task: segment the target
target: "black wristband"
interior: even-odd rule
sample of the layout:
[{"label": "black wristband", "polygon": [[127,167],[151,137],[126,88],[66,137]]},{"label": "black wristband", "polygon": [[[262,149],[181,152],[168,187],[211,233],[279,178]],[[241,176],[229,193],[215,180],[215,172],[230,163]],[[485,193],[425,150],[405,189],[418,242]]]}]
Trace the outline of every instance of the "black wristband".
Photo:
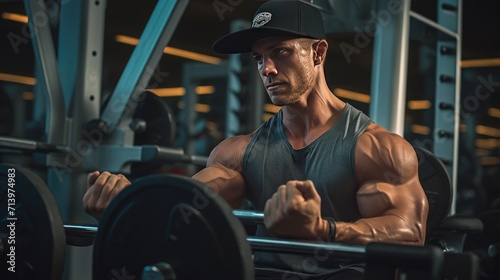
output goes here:
[{"label": "black wristband", "polygon": [[329,232],[327,240],[327,242],[334,242],[336,233],[336,227],[334,218],[329,217],[324,218],[328,221],[329,227]]}]

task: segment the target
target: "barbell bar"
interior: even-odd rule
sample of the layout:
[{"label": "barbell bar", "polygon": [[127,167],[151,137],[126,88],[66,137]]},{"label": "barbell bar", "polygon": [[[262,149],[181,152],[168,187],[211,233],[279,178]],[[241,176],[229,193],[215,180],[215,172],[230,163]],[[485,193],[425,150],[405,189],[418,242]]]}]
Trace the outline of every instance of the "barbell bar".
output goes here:
[{"label": "barbell bar", "polygon": [[[246,239],[253,250],[260,251],[286,253],[315,255],[319,249],[336,257],[363,260],[366,252],[366,246],[362,245],[351,245],[347,244],[306,241],[287,240],[263,237],[247,237]],[[98,231],[98,226],[88,226],[65,224],[64,228],[66,235],[68,245],[79,246],[87,246],[92,245]],[[243,224],[253,225],[263,223],[259,218],[263,218],[263,213],[259,212],[242,210],[234,210],[233,214],[240,219]]]},{"label": "barbell bar", "polygon": [[69,148],[64,146],[59,145],[55,145],[48,143],[37,141],[8,137],[0,136],[0,148],[18,151],[36,152],[47,153],[69,153]]}]

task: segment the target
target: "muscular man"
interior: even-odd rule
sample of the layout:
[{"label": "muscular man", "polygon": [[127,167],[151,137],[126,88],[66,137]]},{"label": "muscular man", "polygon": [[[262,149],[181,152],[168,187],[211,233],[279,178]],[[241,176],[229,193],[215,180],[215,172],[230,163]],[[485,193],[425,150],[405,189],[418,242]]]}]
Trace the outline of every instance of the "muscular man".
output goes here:
[{"label": "muscular man", "polygon": [[[192,177],[196,180],[201,181],[217,191],[230,205],[237,208],[246,197],[256,209],[265,212],[265,227],[258,230],[257,235],[270,235],[287,238],[332,241],[355,244],[366,244],[373,241],[420,245],[424,244],[428,204],[419,180],[417,159],[413,147],[400,136],[389,132],[376,124],[360,111],[336,97],[325,82],[324,64],[328,49],[320,13],[308,4],[297,1],[270,1],[263,4],[255,14],[252,28],[223,36],[213,45],[214,50],[221,53],[252,53],[264,85],[272,102],[283,108],[252,134],[232,137],[221,142],[211,153],[206,167]],[[97,218],[116,194],[131,183],[122,175],[94,172],[89,175],[88,190],[83,199],[85,210]],[[260,255],[262,262],[298,271],[308,270],[293,264],[301,261],[292,256],[281,254]]]}]

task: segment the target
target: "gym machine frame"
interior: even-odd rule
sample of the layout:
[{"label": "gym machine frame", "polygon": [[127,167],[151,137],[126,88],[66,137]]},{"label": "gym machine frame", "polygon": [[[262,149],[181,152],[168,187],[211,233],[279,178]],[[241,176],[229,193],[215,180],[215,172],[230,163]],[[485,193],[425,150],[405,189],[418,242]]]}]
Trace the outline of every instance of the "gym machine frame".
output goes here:
[{"label": "gym machine frame", "polygon": [[[73,206],[78,204],[85,191],[86,173],[93,170],[108,170],[112,172],[126,172],[127,163],[146,161],[158,158],[173,162],[204,163],[206,158],[183,154],[183,150],[166,147],[146,146],[133,146],[134,132],[130,126],[131,117],[141,98],[147,84],[155,72],[156,67],[189,1],[165,0],[158,1],[145,28],[138,44],[135,48],[104,110],[100,114],[104,23],[106,1],[66,1],[61,4],[59,35],[58,57],[48,22],[53,15],[43,3],[35,0],[25,0],[24,4],[28,18],[35,58],[36,92],[35,106],[45,106],[46,118],[45,130],[46,134],[46,142],[0,137],[2,147],[28,151],[42,155],[41,161],[48,167],[47,181],[62,211],[64,221],[78,223],[92,223],[92,219],[80,211],[76,211]],[[71,278],[76,279],[82,276],[75,273]],[[69,259],[78,257],[70,252]]]}]

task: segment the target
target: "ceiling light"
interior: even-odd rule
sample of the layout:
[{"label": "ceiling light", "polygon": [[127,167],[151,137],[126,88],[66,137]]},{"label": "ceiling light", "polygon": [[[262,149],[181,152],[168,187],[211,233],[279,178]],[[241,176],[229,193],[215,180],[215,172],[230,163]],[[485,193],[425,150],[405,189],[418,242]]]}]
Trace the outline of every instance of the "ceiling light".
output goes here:
[{"label": "ceiling light", "polygon": [[197,86],[195,89],[195,93],[200,95],[209,94],[213,94],[215,91],[215,87],[213,86]]},{"label": "ceiling light", "polygon": [[266,103],[265,105],[264,103],[263,109],[264,107],[264,111],[272,113],[277,113],[280,109],[282,107],[278,106],[274,105],[275,104]]},{"label": "ceiling light", "polygon": [[488,149],[495,149],[500,148],[500,139],[488,138],[486,139],[476,139],[475,142],[475,146],[479,148]]},{"label": "ceiling light", "polygon": [[211,121],[207,121],[205,127],[209,130],[217,131],[216,130],[218,129],[219,125],[217,122]]},{"label": "ceiling light", "polygon": [[459,131],[462,133],[466,133],[467,131],[467,125],[463,124],[462,122],[459,126]]},{"label": "ceiling light", "polygon": [[[196,103],[195,106],[195,111],[202,113],[206,113],[210,112],[210,106],[206,104]],[[177,104],[178,109],[184,109],[185,105],[184,101],[179,101]]]},{"label": "ceiling light", "polygon": [[[211,56],[193,52],[176,48],[166,46],[164,49],[164,53],[193,60],[207,63],[212,64],[219,64],[221,61],[221,59],[216,57]],[[117,35],[115,38],[116,41],[124,44],[133,45],[137,45],[140,39],[124,35]]]},{"label": "ceiling light", "polygon": [[166,46],[164,50],[164,53],[172,55],[189,59],[193,60],[207,63],[212,64],[219,64],[221,60],[219,58],[202,54],[189,51],[175,48]]},{"label": "ceiling light", "polygon": [[500,137],[500,129],[492,128],[494,127],[489,127],[482,125],[478,125],[474,128],[476,129],[476,133],[479,134],[494,137]]},{"label": "ceiling light", "polygon": [[361,102],[365,103],[369,103],[370,101],[370,96],[367,94],[360,93],[343,89],[339,88],[338,88],[334,90],[335,95],[345,98]]},{"label": "ceiling light", "polygon": [[182,87],[175,87],[171,88],[163,88],[151,89],[147,89],[147,91],[149,91],[161,97],[166,97],[183,96],[185,93],[185,89]]},{"label": "ceiling light", "polygon": [[490,58],[486,59],[480,59],[462,60],[461,63],[461,68],[468,68],[487,67],[496,67],[500,66],[500,58]]},{"label": "ceiling light", "polygon": [[407,105],[409,110],[422,110],[431,108],[432,103],[428,100],[411,100],[413,101],[408,101]]},{"label": "ceiling light", "polygon": [[412,124],[414,125],[411,125],[411,132],[415,133],[416,134],[425,135],[429,135],[430,131],[430,128],[426,126],[416,124]]},{"label": "ceiling light", "polygon": [[30,91],[24,91],[26,92],[22,92],[22,99],[26,101],[30,101],[34,100],[34,93]]},{"label": "ceiling light", "polygon": [[[161,97],[174,97],[183,96],[185,93],[185,88],[183,87],[173,87],[171,88],[165,88],[147,89],[147,91],[149,91]],[[196,87],[195,88],[195,93],[201,95],[208,94],[212,94],[216,91],[214,86],[198,86]]]},{"label": "ceiling light", "polygon": [[209,105],[205,104],[197,103],[195,106],[195,110],[198,112],[202,113],[206,113],[210,112],[210,108],[211,109]]},{"label": "ceiling light", "polygon": [[488,115],[492,117],[499,118],[500,118],[500,109],[496,108],[489,108],[488,111]]},{"label": "ceiling light", "polygon": [[28,23],[28,17],[25,15],[13,13],[5,12],[3,13],[2,14],[2,18],[6,20],[9,20],[22,23]]},{"label": "ceiling light", "polygon": [[3,81],[17,83],[29,85],[35,85],[36,81],[37,80],[33,77],[30,77],[17,75],[4,73],[0,73],[0,81]]},{"label": "ceiling light", "polygon": [[479,160],[480,164],[483,165],[500,165],[500,157],[481,157]]},{"label": "ceiling light", "polygon": [[262,116],[262,121],[264,122],[268,120],[272,117],[274,116],[274,114],[264,113]]},{"label": "ceiling light", "polygon": [[116,41],[120,43],[131,45],[137,45],[139,41],[139,39],[133,37],[122,35],[116,35],[115,38]]}]

